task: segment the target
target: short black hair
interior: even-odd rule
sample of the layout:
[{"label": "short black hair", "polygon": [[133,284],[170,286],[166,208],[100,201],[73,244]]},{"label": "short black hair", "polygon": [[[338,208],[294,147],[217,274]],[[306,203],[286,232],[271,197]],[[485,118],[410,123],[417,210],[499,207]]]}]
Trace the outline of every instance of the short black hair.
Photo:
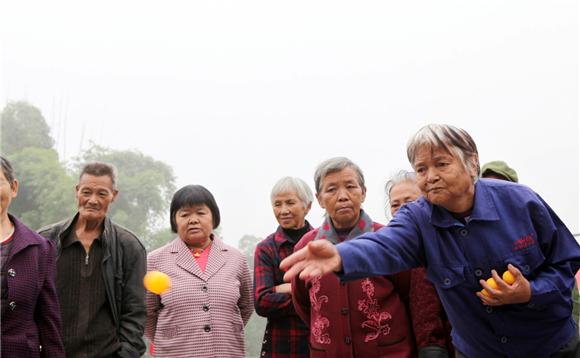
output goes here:
[{"label": "short black hair", "polygon": [[15,177],[13,168],[9,161],[4,157],[0,156],[1,165],[2,171],[6,179],[12,188],[13,185],[15,180]]},{"label": "short black hair", "polygon": [[177,226],[175,218],[177,211],[185,207],[190,207],[196,205],[206,205],[210,210],[212,214],[213,224],[214,229],[218,227],[220,223],[220,212],[214,197],[211,192],[201,185],[187,185],[178,190],[173,197],[170,206],[170,218],[171,228],[174,233],[177,233]]}]

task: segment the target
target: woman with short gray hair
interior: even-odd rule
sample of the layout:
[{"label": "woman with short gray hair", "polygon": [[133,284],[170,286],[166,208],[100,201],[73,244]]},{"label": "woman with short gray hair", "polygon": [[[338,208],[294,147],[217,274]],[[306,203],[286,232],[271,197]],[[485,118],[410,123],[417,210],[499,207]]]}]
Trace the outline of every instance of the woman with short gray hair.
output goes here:
[{"label": "woman with short gray hair", "polygon": [[474,141],[466,131],[447,125],[432,124],[422,128],[412,137],[407,150],[410,163],[415,170],[423,197],[404,206],[387,226],[378,231],[366,233],[353,240],[335,246],[323,241],[312,243],[283,261],[281,267],[288,270],[286,280],[299,275],[303,280],[331,272],[338,272],[342,280],[358,279],[362,276],[391,274],[424,265],[430,280],[434,283],[453,327],[452,337],[457,357],[576,357],[579,353],[577,328],[572,317],[571,291],[576,271],[580,268],[580,246],[565,225],[539,195],[524,185],[490,179],[477,179],[479,172],[478,154]]},{"label": "woman with short gray hair", "polygon": [[365,188],[365,180],[361,168],[349,159],[345,157],[333,157],[319,164],[315,172],[314,178],[315,184],[315,188],[317,193],[321,192],[322,188],[322,182],[323,178],[332,173],[339,172],[346,168],[351,168],[354,172],[358,183],[361,188]]},{"label": "woman with short gray hair", "polygon": [[[406,307],[408,303],[410,272],[405,272],[388,276],[367,277],[342,285],[333,274],[314,278],[308,282],[292,280],[292,297],[296,311],[305,323],[310,326],[310,357],[410,357],[415,353],[414,341],[410,326],[410,318]],[[363,173],[357,165],[346,157],[337,157],[326,160],[319,165],[314,176],[317,200],[326,213],[325,217],[321,226],[305,235],[296,246],[296,251],[314,241],[324,241],[332,244],[347,241],[360,234],[377,230],[382,226],[372,220],[362,208],[366,195],[366,190]]]},{"label": "woman with short gray hair", "polygon": [[[425,267],[418,267],[411,270],[409,297],[409,309],[418,352],[420,358],[444,358],[453,357],[454,348],[451,342],[451,326],[435,288],[432,283],[428,281]],[[421,192],[417,184],[416,174],[410,171],[402,170],[391,177],[385,186],[390,213],[392,218],[404,205],[419,199]]]},{"label": "woman with short gray hair", "polygon": [[305,218],[311,207],[313,199],[312,191],[302,179],[288,176],[282,178],[276,182],[271,191],[270,199],[274,215],[279,224],[277,230],[258,244],[255,251],[254,284],[254,303],[256,311],[259,315],[268,318],[262,346],[261,357],[308,357],[308,328],[297,315],[292,304],[291,288],[289,283],[283,281],[283,272],[279,268],[280,261],[293,252],[295,244],[312,228]]}]

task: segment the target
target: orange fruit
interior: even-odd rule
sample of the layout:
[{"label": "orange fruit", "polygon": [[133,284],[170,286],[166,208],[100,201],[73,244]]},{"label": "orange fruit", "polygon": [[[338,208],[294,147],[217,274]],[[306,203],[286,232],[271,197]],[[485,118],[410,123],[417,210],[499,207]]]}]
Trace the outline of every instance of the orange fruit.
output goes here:
[{"label": "orange fruit", "polygon": [[503,282],[504,280],[507,284],[511,285],[515,282],[515,278],[511,272],[509,271],[505,271],[502,276]]},{"label": "orange fruit", "polygon": [[499,287],[493,277],[489,278],[486,282],[491,288],[495,289],[499,289]]},{"label": "orange fruit", "polygon": [[[495,289],[499,289],[499,288],[495,280],[492,277],[487,280],[486,279],[486,283],[492,288]],[[484,295],[488,297],[490,297],[491,296],[487,290],[486,289],[482,289],[480,292]]]},{"label": "orange fruit", "polygon": [[162,272],[158,271],[149,271],[145,276],[143,281],[146,289],[153,293],[159,295],[171,288],[171,280],[168,275]]}]

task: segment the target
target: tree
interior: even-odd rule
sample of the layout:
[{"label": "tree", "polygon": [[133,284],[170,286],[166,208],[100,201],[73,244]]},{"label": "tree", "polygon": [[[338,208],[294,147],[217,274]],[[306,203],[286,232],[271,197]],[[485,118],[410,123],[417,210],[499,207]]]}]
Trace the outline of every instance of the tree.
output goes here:
[{"label": "tree", "polygon": [[176,234],[172,232],[170,228],[162,228],[147,235],[142,239],[145,245],[148,252],[152,251],[166,244],[176,238]]},{"label": "tree", "polygon": [[[118,170],[117,184],[119,191],[116,201],[110,208],[110,217],[117,223],[126,227],[136,233],[145,243],[148,249],[161,246],[169,236],[167,230],[159,230],[168,226],[167,214],[170,201],[175,190],[175,179],[172,168],[166,164],[142,153],[134,150],[114,150],[93,144],[89,149],[82,153],[80,157],[76,159],[75,167],[79,170],[84,163],[95,161],[99,161],[113,164]],[[161,244],[156,240],[162,240]]]},{"label": "tree", "polygon": [[3,155],[9,155],[17,152],[25,148],[31,147],[47,149],[53,149],[54,141],[50,135],[50,129],[39,109],[23,101],[13,102],[8,103],[2,112],[0,119],[0,130],[1,134],[0,141],[0,149]]},{"label": "tree", "polygon": [[20,184],[19,194],[11,204],[10,211],[33,229],[37,229],[48,224],[62,219],[67,216],[74,207],[74,182],[59,160],[57,152],[53,148],[54,142],[50,134],[50,129],[39,109],[25,102],[9,102],[2,111],[0,118],[1,139],[0,144],[2,155],[11,161]]},{"label": "tree", "polygon": [[38,229],[44,226],[61,220],[70,216],[75,209],[75,200],[74,191],[75,181],[66,171],[59,161],[57,153],[52,149],[28,147],[8,156],[14,168],[16,176],[20,184],[18,195],[11,204],[10,212],[18,217],[32,229]]},{"label": "tree", "polygon": [[263,239],[256,236],[249,235],[245,235],[238,241],[238,247],[241,252],[245,254],[248,261],[248,265],[252,270],[254,266],[254,254],[256,245]]},{"label": "tree", "polygon": [[21,185],[17,198],[12,202],[10,211],[33,229],[71,217],[76,209],[74,190],[81,165],[89,161],[101,161],[113,164],[119,169],[118,184],[120,192],[115,204],[111,206],[110,216],[116,222],[134,231],[144,242],[148,249],[156,248],[170,240],[174,236],[168,229],[167,210],[172,195],[175,189],[175,179],[172,168],[164,163],[137,151],[121,151],[105,148],[94,144],[87,150],[80,154],[68,169],[65,163],[61,163],[53,147],[54,141],[50,134],[50,129],[39,109],[25,102],[10,102],[2,111],[0,118],[1,141],[0,146],[3,155],[11,161]]}]

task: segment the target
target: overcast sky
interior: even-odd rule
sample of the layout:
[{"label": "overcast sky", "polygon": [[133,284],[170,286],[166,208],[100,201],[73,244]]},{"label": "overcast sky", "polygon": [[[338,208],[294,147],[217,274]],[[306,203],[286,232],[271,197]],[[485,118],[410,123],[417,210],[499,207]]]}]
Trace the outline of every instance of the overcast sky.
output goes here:
[{"label": "overcast sky", "polygon": [[[275,230],[277,224],[270,209],[269,192],[276,180],[285,175],[299,176],[313,186],[313,173],[318,163],[332,156],[347,156],[360,165],[366,175],[368,192],[364,207],[375,221],[385,222],[383,185],[389,176],[400,169],[410,169],[405,153],[407,139],[422,126],[430,122],[449,123],[465,129],[473,136],[479,148],[481,162],[504,159],[518,171],[521,182],[533,188],[548,202],[573,232],[579,232],[578,5],[573,0],[447,1],[220,1],[111,1],[88,2],[70,1],[16,1],[4,4],[0,17],[1,38],[0,105],[12,100],[26,100],[40,108],[52,128],[61,158],[68,158],[92,142],[118,149],[137,149],[173,166],[179,186],[193,183],[205,185],[215,196],[222,213],[222,233],[226,241],[234,245],[245,233],[263,237]],[[315,227],[323,218],[317,203],[308,218]]]}]

